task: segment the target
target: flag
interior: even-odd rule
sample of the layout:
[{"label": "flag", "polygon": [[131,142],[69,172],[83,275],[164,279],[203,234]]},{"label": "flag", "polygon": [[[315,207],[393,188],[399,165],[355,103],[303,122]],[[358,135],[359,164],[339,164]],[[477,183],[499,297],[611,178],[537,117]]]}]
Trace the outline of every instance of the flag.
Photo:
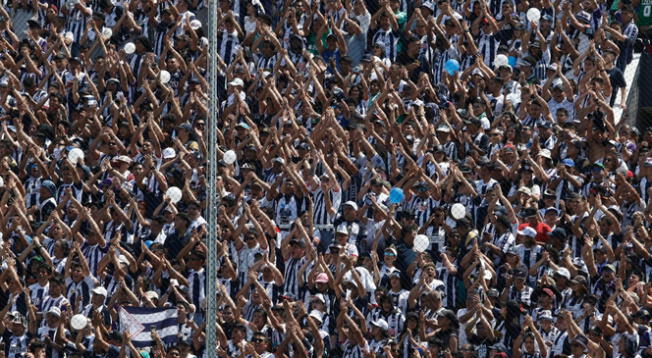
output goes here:
[{"label": "flag", "polygon": [[122,331],[126,330],[130,333],[132,342],[135,347],[150,347],[154,345],[154,341],[151,335],[151,330],[155,329],[164,344],[169,345],[177,343],[178,325],[178,309],[160,308],[138,307],[122,306],[119,314]]}]

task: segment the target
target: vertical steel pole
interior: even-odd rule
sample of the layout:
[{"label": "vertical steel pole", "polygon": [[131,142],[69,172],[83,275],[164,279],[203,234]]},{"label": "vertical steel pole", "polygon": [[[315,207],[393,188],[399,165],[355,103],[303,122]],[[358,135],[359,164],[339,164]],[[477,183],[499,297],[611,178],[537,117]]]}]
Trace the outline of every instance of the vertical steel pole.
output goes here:
[{"label": "vertical steel pole", "polygon": [[217,356],[216,350],[217,344],[216,328],[217,306],[216,295],[217,265],[217,207],[218,201],[216,189],[217,167],[218,158],[216,149],[217,143],[217,124],[219,104],[217,85],[217,76],[218,72],[217,59],[218,50],[217,45],[217,16],[218,0],[208,0],[208,12],[209,56],[208,60],[209,92],[210,99],[209,105],[208,162],[207,194],[208,236],[208,256],[207,285],[207,301],[206,348],[208,358],[213,358]]}]

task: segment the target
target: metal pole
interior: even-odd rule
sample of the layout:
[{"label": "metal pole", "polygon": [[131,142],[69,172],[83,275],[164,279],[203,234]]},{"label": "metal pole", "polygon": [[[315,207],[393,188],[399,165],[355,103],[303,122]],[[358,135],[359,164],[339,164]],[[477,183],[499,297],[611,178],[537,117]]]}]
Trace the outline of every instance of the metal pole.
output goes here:
[{"label": "metal pole", "polygon": [[217,170],[217,124],[219,104],[217,85],[217,74],[218,70],[217,61],[217,16],[218,0],[208,0],[208,13],[209,56],[208,63],[209,89],[209,103],[208,164],[207,193],[208,237],[208,255],[207,287],[206,348],[209,358],[217,357],[216,349],[217,345],[216,328],[217,306],[216,295],[217,265],[217,208],[218,202],[216,186]]}]

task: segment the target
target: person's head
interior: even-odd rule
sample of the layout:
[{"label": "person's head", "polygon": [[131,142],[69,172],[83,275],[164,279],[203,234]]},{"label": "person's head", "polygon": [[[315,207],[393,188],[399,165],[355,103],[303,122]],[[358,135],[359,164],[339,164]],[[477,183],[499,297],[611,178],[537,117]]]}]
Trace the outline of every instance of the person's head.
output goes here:
[{"label": "person's head", "polygon": [[205,254],[203,251],[195,250],[190,253],[190,255],[188,258],[187,265],[191,268],[195,270],[199,270],[204,264],[205,258]]},{"label": "person's head", "polygon": [[65,282],[62,276],[61,276],[57,274],[49,279],[49,295],[55,298],[57,298],[63,293],[63,289],[65,286]]},{"label": "person's head", "polygon": [[46,351],[47,346],[41,341],[39,340],[34,340],[30,343],[29,348],[29,352],[31,353],[33,358],[46,358],[47,349]]},{"label": "person's head", "polygon": [[382,318],[379,318],[371,322],[371,334],[375,337],[373,338],[381,339],[386,337],[387,336],[387,332],[389,328],[387,321]]},{"label": "person's head", "polygon": [[77,261],[76,261],[72,263],[71,268],[71,276],[72,280],[76,282],[80,282],[84,277],[84,273],[83,266]]},{"label": "person's head", "polygon": [[247,327],[242,324],[238,323],[233,328],[232,334],[232,338],[234,342],[240,342],[246,338],[246,334],[247,330],[246,328]]},{"label": "person's head", "polygon": [[180,213],[174,217],[174,221],[175,227],[176,228],[178,232],[185,232],[186,228],[190,225],[191,221],[187,214],[183,213]]},{"label": "person's head", "polygon": [[432,291],[425,291],[421,296],[421,300],[423,305],[430,308],[434,308],[436,309],[442,306],[442,297],[441,292],[434,290],[430,290]]},{"label": "person's head", "polygon": [[626,24],[630,22],[634,17],[634,11],[633,7],[629,4],[626,5],[623,5],[622,9],[621,7],[621,19],[624,24]]},{"label": "person's head", "polygon": [[23,335],[27,328],[27,321],[25,317],[21,313],[17,311],[12,312],[8,313],[10,325],[9,327],[12,334],[19,337]]},{"label": "person's head", "polygon": [[108,294],[106,289],[105,288],[101,286],[96,286],[92,291],[91,303],[96,307],[101,306],[103,305],[105,301]]},{"label": "person's head", "polygon": [[48,326],[53,328],[59,326],[60,319],[61,315],[61,311],[59,307],[53,306],[47,311],[45,315],[46,321]]},{"label": "person's head", "polygon": [[584,336],[576,336],[576,337],[571,343],[571,353],[572,353],[574,357],[579,357],[583,356],[586,351],[588,342],[587,338]]},{"label": "person's head", "polygon": [[441,311],[437,319],[437,324],[444,330],[455,330],[459,328],[459,321],[456,315],[453,311],[448,309],[443,309],[445,310]]},{"label": "person's head", "polygon": [[292,239],[289,244],[291,248],[291,252],[293,257],[295,258],[299,258],[303,256],[305,251],[305,242],[302,240],[300,240]]},{"label": "person's head", "polygon": [[253,336],[252,341],[254,348],[258,354],[261,354],[267,352],[270,348],[270,341],[268,336],[263,332],[256,332]]},{"label": "person's head", "polygon": [[166,353],[166,358],[180,358],[181,356],[181,352],[178,346],[173,346],[169,348]]},{"label": "person's head", "polygon": [[529,331],[524,335],[523,339],[523,343],[524,349],[527,354],[534,354],[535,352],[536,343],[534,333],[533,333]]}]

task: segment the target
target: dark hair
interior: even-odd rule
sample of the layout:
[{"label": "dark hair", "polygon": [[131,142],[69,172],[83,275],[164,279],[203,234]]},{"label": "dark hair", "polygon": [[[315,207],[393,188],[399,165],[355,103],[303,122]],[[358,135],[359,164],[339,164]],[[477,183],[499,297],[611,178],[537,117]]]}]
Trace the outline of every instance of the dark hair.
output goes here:
[{"label": "dark hair", "polygon": [[30,352],[34,353],[36,350],[41,349],[45,349],[46,346],[45,345],[42,341],[38,340],[35,340],[30,343],[29,348]]}]

